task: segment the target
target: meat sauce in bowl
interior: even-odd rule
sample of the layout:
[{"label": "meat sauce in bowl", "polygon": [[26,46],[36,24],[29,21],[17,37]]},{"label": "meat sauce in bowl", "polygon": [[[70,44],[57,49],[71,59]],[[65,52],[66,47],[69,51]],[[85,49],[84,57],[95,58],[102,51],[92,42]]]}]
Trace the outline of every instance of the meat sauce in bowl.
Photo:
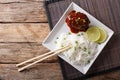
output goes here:
[{"label": "meat sauce in bowl", "polygon": [[66,22],[69,27],[71,31],[71,32],[76,33],[81,32],[79,31],[84,31],[84,32],[89,28],[89,24],[90,22],[87,16],[84,14],[80,12],[76,12],[75,10],[72,10],[68,15],[66,19]]}]

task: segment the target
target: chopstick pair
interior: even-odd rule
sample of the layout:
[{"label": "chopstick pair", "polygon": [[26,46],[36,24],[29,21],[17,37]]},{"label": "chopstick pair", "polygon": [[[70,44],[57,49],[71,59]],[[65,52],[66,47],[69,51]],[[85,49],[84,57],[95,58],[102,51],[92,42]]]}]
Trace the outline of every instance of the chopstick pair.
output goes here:
[{"label": "chopstick pair", "polygon": [[[15,66],[18,67],[24,65],[29,62],[32,62],[32,63],[29,64],[20,68],[21,69],[18,69],[19,72],[24,70],[25,69],[26,69],[33,65],[42,61],[55,55],[60,53],[61,52],[62,52],[69,49],[71,46],[71,44],[70,44],[66,46],[56,50],[45,53],[42,55],[40,55],[38,56],[25,61],[18,64]],[[37,61],[33,62],[31,61],[35,60]],[[38,60],[36,60],[37,58]]]}]

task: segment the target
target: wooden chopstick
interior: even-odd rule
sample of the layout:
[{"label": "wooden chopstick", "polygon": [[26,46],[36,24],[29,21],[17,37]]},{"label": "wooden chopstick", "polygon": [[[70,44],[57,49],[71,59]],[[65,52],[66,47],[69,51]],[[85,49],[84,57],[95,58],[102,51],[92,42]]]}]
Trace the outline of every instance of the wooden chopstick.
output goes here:
[{"label": "wooden chopstick", "polygon": [[[43,55],[38,56],[36,57],[23,62],[15,66],[19,66],[28,62],[34,60],[40,57],[41,59],[38,60],[23,67],[17,70],[20,71],[18,72],[22,71],[27,68],[33,65],[46,59],[55,55],[68,49],[72,46],[71,45],[67,45],[69,46],[66,46],[57,50],[53,51],[51,51]],[[49,56],[44,57],[43,56],[44,56],[47,55]],[[53,54],[51,54],[52,52]],[[43,58],[41,58],[41,57],[43,57]],[[53,52],[54,52],[55,53],[53,53]],[[49,54],[50,55],[48,55],[48,54]]]},{"label": "wooden chopstick", "polygon": [[16,67],[18,67],[29,62],[33,61],[34,60],[45,56],[57,51],[61,49],[59,49],[57,50],[51,51],[46,53],[42,55],[37,56],[33,58],[27,60],[16,65]]}]

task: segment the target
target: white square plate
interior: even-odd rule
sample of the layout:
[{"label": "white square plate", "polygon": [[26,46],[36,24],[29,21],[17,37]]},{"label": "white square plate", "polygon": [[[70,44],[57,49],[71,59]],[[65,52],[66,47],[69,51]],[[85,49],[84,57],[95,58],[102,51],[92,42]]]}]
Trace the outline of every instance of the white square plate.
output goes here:
[{"label": "white square plate", "polygon": [[42,46],[44,46],[51,50],[55,50],[55,46],[56,46],[54,42],[57,36],[58,36],[62,33],[65,32],[63,33],[67,32],[65,33],[71,32],[69,31],[69,27],[67,27],[67,25],[65,21],[65,20],[67,16],[70,11],[75,10],[79,12],[81,12],[85,14],[86,14],[90,21],[91,22],[90,25],[98,26],[102,28],[106,31],[108,35],[107,40],[103,43],[99,45],[98,46],[98,51],[95,55],[93,59],[92,59],[88,65],[84,66],[77,65],[70,63],[69,59],[68,61],[67,58],[63,55],[59,54],[58,56],[62,58],[64,60],[70,64],[75,68],[84,74],[86,74],[86,73],[89,69],[98,56],[105,46],[114,33],[114,32],[102,23],[99,21],[94,17],[80,7],[74,3],[72,2],[64,13],[63,15],[57,23],[53,29],[49,34],[45,40],[44,40],[42,44],[44,45]]}]

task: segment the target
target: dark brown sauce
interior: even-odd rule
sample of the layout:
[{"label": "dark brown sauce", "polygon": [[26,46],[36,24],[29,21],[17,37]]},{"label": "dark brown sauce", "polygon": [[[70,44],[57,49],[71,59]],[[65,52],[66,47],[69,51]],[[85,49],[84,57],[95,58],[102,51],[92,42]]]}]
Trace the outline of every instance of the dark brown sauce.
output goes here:
[{"label": "dark brown sauce", "polygon": [[76,33],[80,32],[81,31],[85,31],[89,28],[89,24],[90,22],[88,18],[85,14],[78,12],[77,12],[74,10],[72,10],[68,15],[66,19],[66,22],[69,27],[71,31],[71,32]]}]

